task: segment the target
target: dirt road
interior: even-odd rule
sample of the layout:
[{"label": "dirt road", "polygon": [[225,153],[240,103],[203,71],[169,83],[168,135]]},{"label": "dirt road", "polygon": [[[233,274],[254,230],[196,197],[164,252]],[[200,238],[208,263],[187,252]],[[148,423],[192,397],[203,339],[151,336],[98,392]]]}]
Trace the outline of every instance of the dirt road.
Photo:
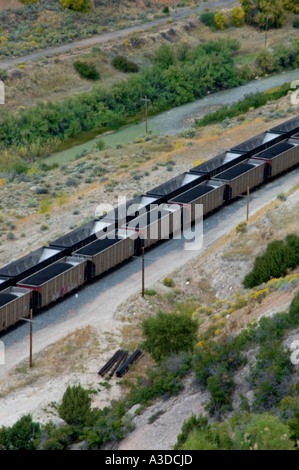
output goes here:
[{"label": "dirt road", "polygon": [[108,32],[101,35],[95,35],[90,38],[78,40],[74,42],[65,44],[57,47],[53,47],[25,55],[2,61],[0,61],[0,68],[8,68],[20,62],[24,63],[29,61],[38,59],[45,56],[50,56],[54,54],[61,54],[79,48],[84,48],[97,45],[118,38],[122,38],[127,36],[142,29],[144,30],[166,23],[169,18],[177,20],[196,12],[201,12],[208,8],[218,8],[230,7],[238,2],[231,0],[223,0],[219,1],[213,1],[202,3],[204,4],[194,9],[186,8],[182,9],[176,12],[171,12],[169,16],[158,19],[119,30]]}]

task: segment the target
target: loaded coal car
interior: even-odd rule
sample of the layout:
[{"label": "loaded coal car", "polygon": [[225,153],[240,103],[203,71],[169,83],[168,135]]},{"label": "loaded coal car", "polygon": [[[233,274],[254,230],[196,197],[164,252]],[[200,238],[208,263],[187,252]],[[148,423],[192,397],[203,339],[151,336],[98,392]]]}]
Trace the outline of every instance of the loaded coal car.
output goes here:
[{"label": "loaded coal car", "polygon": [[216,181],[226,183],[225,200],[226,201],[233,199],[247,191],[248,186],[251,189],[258,186],[264,182],[264,172],[265,162],[258,160],[248,159],[243,162],[236,165],[222,173],[219,174],[212,179]]},{"label": "loaded coal car", "polygon": [[231,151],[239,152],[243,152],[247,154],[247,159],[266,149],[280,142],[286,138],[285,134],[279,132],[275,132],[274,133],[272,129],[270,132],[268,131],[262,133],[239,144],[231,149]]},{"label": "loaded coal car", "polygon": [[141,215],[122,227],[123,229],[127,231],[128,235],[135,240],[135,246],[134,251],[136,252],[140,251],[141,247],[147,248],[160,241],[160,240],[169,239],[173,231],[173,211],[167,209],[166,205],[162,204],[160,206]]},{"label": "loaded coal car", "polygon": [[290,137],[294,134],[298,133],[299,131],[299,116],[297,116],[285,122],[284,122],[277,126],[271,129],[270,132],[281,134],[286,138]]},{"label": "loaded coal car", "polygon": [[248,158],[248,156],[243,152],[227,151],[223,153],[212,158],[207,161],[200,164],[194,168],[190,169],[190,173],[197,174],[202,174],[206,175],[206,179],[210,179],[217,174],[222,172],[227,169]]},{"label": "loaded coal car", "polygon": [[98,276],[120,264],[134,255],[134,241],[125,230],[118,230],[120,231],[110,233],[108,238],[98,239],[73,253],[74,257],[78,256],[78,257],[86,259],[87,265],[86,276],[88,280]]},{"label": "loaded coal car", "polygon": [[101,217],[101,220],[110,223],[114,223],[115,228],[119,229],[131,221],[136,217],[150,210],[161,203],[162,199],[160,196],[141,195],[143,196],[138,196],[123,203],[114,208],[113,210],[109,211]]},{"label": "loaded coal car", "polygon": [[49,246],[56,249],[64,250],[64,255],[71,255],[71,253],[88,244],[115,229],[113,221],[107,222],[102,220],[94,219],[92,221],[88,222],[68,233],[51,242]]},{"label": "loaded coal car", "polygon": [[191,222],[195,221],[196,214],[195,207],[198,203],[203,205],[203,216],[215,210],[223,205],[226,187],[224,183],[212,180],[207,180],[209,181],[204,182],[176,197],[170,200],[168,204],[173,204],[181,206],[188,206],[191,212]]},{"label": "loaded coal car", "polygon": [[0,276],[0,292],[4,290],[5,289],[6,289],[12,285],[13,285],[13,279],[11,278],[7,278],[5,277],[1,278]]},{"label": "loaded coal car", "polygon": [[295,166],[299,163],[299,140],[293,139],[288,139],[260,153],[252,158],[261,160],[265,162],[265,179],[268,179],[274,177]]},{"label": "loaded coal car", "polygon": [[0,292],[0,332],[17,323],[20,319],[28,316],[30,312],[30,308],[31,290],[17,287],[10,287]]},{"label": "loaded coal car", "polygon": [[64,256],[64,251],[58,248],[42,247],[6,265],[0,269],[0,278],[5,279],[12,279],[14,284],[20,280],[40,270],[56,261],[60,259]]},{"label": "loaded coal car", "polygon": [[32,307],[34,311],[44,307],[56,301],[80,286],[84,284],[85,278],[86,261],[84,258],[74,257],[64,257],[61,260],[26,278],[21,280],[17,285],[24,288],[32,290]]},{"label": "loaded coal car", "polygon": [[190,189],[204,181],[208,179],[208,175],[204,174],[194,174],[186,172],[169,180],[154,188],[147,192],[147,196],[159,197],[163,198],[161,202],[165,202]]}]

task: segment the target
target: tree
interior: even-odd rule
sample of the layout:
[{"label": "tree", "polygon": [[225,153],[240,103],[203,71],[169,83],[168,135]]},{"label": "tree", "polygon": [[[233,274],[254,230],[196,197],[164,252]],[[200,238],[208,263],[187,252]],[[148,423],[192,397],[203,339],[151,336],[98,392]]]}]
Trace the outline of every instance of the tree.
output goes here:
[{"label": "tree", "polygon": [[263,414],[254,416],[251,423],[246,426],[244,436],[246,435],[246,439],[250,442],[250,448],[257,450],[288,450],[294,447],[294,445],[290,437],[290,428],[285,424],[280,422],[279,418],[270,414],[265,413]]},{"label": "tree", "polygon": [[255,60],[255,64],[262,73],[268,73],[273,71],[274,69],[274,61],[271,52],[266,49],[263,49],[259,51],[258,55]]},{"label": "tree", "polygon": [[299,7],[298,0],[283,0],[283,6],[286,10],[299,14]]},{"label": "tree", "polygon": [[172,65],[174,65],[175,61],[175,57],[174,50],[170,46],[165,44],[158,48],[155,52],[154,56],[152,60],[154,64],[163,69],[167,69]]},{"label": "tree", "polygon": [[224,30],[227,26],[228,20],[226,16],[222,11],[215,13],[214,17],[214,21],[216,25],[217,29],[222,30]]},{"label": "tree", "polygon": [[40,427],[39,423],[33,422],[30,414],[28,414],[19,419],[13,426],[9,428],[3,427],[0,430],[0,450],[34,450],[37,448],[38,440],[40,433]]},{"label": "tree", "polygon": [[298,292],[293,299],[290,305],[289,312],[290,317],[295,324],[297,324],[299,317],[299,292]]},{"label": "tree", "polygon": [[196,342],[197,336],[198,323],[188,315],[183,313],[168,313],[160,312],[155,316],[144,320],[142,324],[144,341],[140,347],[150,352],[150,353],[157,362],[168,356],[184,351],[192,350]]},{"label": "tree", "polygon": [[76,11],[81,11],[85,10],[89,8],[89,2],[86,0],[60,0],[60,3],[66,8]]},{"label": "tree", "polygon": [[231,10],[230,15],[232,25],[236,27],[240,27],[243,26],[245,19],[245,14],[244,10],[240,7],[236,7]]},{"label": "tree", "polygon": [[90,398],[87,391],[83,389],[80,384],[72,387],[68,386],[63,396],[62,402],[59,408],[59,416],[63,419],[69,424],[82,424],[87,415],[90,410],[91,399]]},{"label": "tree", "polygon": [[245,15],[245,21],[249,24],[257,25],[262,29],[267,29],[272,27],[276,28],[280,28],[284,24],[286,17],[284,8],[281,0],[241,0],[241,5],[244,11]]}]

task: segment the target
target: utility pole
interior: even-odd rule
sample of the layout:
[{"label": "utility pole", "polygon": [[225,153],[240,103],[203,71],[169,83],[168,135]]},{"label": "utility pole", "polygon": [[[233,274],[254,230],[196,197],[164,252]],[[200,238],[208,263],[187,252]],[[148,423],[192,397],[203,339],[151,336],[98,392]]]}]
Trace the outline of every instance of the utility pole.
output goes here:
[{"label": "utility pole", "polygon": [[247,190],[247,216],[246,220],[248,223],[249,217],[249,210],[250,194],[250,189],[248,185]]},{"label": "utility pole", "polygon": [[145,291],[145,265],[144,248],[144,241],[143,239],[142,248],[142,297],[144,297]]},{"label": "utility pole", "polygon": [[267,42],[268,28],[268,22],[269,18],[270,17],[266,16],[266,28],[265,43],[265,47],[267,47]]},{"label": "utility pole", "polygon": [[32,320],[33,322],[32,313],[32,309],[30,309],[30,356],[29,365],[31,369],[32,367],[32,341],[33,343],[32,338]]},{"label": "utility pole", "polygon": [[34,321],[33,318],[33,312],[31,308],[30,310],[30,318],[19,318],[22,320],[26,321],[30,323],[30,345],[29,362],[29,367],[32,368],[33,361],[32,360],[32,355],[33,337],[33,331],[32,325]]},{"label": "utility pole", "polygon": [[147,98],[146,94],[144,99],[143,97],[140,101],[143,101],[145,104],[145,112],[146,128],[146,135],[148,132],[148,102],[149,102],[151,101]]}]

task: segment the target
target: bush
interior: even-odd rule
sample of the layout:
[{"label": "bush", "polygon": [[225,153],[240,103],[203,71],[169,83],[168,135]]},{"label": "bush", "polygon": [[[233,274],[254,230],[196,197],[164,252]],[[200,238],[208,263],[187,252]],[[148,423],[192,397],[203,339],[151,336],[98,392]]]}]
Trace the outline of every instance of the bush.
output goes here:
[{"label": "bush", "polygon": [[250,382],[255,391],[254,396],[253,409],[259,412],[271,409],[286,396],[290,393],[290,382],[292,371],[292,365],[290,359],[290,355],[289,351],[285,351],[283,346],[277,341],[265,342],[256,357],[257,361],[254,368],[251,373]]},{"label": "bush", "polygon": [[227,26],[228,20],[226,16],[223,12],[216,12],[214,16],[214,21],[217,29],[222,30],[224,30]]},{"label": "bush", "polygon": [[60,3],[66,8],[76,11],[85,11],[87,10],[89,6],[89,2],[85,0],[60,0]]},{"label": "bush", "polygon": [[164,277],[163,284],[164,286],[169,287],[174,287],[175,285],[175,284],[172,278],[168,277],[166,277],[165,279]]},{"label": "bush", "polygon": [[31,415],[25,415],[16,422],[12,427],[8,428],[2,427],[0,430],[0,450],[35,450],[37,447],[40,434],[40,425],[32,421]]},{"label": "bush", "polygon": [[293,299],[290,306],[289,310],[289,314],[291,321],[297,324],[299,319],[299,291],[296,296]]},{"label": "bush", "polygon": [[125,73],[136,73],[140,70],[139,69],[138,65],[130,61],[125,57],[121,56],[118,56],[113,59],[112,64],[115,68]]},{"label": "bush", "polygon": [[98,139],[95,144],[95,148],[100,151],[104,150],[106,145],[103,139]]},{"label": "bush", "polygon": [[63,396],[61,405],[59,407],[59,416],[69,424],[82,424],[90,410],[91,400],[87,391],[83,389],[81,385],[77,385],[72,387],[68,386]]},{"label": "bush", "polygon": [[200,16],[201,20],[205,25],[210,27],[211,29],[215,29],[216,27],[216,25],[214,19],[215,14],[212,12],[211,12],[205,11],[207,12],[203,12]]},{"label": "bush", "polygon": [[256,67],[261,70],[262,73],[266,73],[271,72],[274,70],[274,62],[272,54],[266,49],[262,49],[258,54],[257,59],[256,57],[255,63]]},{"label": "bush", "polygon": [[239,27],[243,26],[245,19],[245,15],[244,10],[240,7],[236,7],[231,10],[230,15],[231,21],[233,26],[238,27]]},{"label": "bush", "polygon": [[245,20],[248,24],[257,25],[262,29],[271,28],[280,28],[284,23],[286,19],[285,11],[281,0],[271,0],[271,2],[266,1],[262,0],[256,0],[254,3],[250,0],[241,0],[241,7],[243,8],[245,15]]},{"label": "bush", "polygon": [[255,259],[253,270],[244,278],[243,285],[247,288],[252,288],[270,280],[272,278],[278,278],[286,275],[288,269],[294,269],[299,263],[299,238],[295,235],[290,235],[286,238],[286,242],[279,240],[275,240],[268,245],[265,253]]},{"label": "bush", "polygon": [[196,130],[194,127],[190,127],[192,128],[186,129],[186,130],[181,132],[179,135],[182,137],[187,138],[191,138],[195,137],[197,131]]},{"label": "bush", "polygon": [[247,414],[236,414],[225,422],[217,422],[209,424],[206,418],[201,415],[197,418],[193,415],[182,425],[182,433],[178,436],[178,440],[174,447],[177,450],[289,450],[294,448],[294,443],[291,439],[291,434],[290,429],[287,424],[281,422],[278,417],[266,413],[258,415]]},{"label": "bush", "polygon": [[77,60],[79,61],[75,61],[73,65],[76,70],[80,75],[80,76],[89,80],[97,80],[101,77],[100,76],[94,64],[89,63],[81,61]]},{"label": "bush", "polygon": [[164,358],[174,354],[184,351],[192,350],[196,341],[198,324],[189,315],[172,313],[167,314],[160,311],[155,317],[149,318],[142,322],[143,334],[145,340],[142,344],[141,347],[149,352],[155,360],[159,362]]},{"label": "bush", "polygon": [[216,111],[206,115],[195,123],[197,126],[202,127],[215,123],[219,122],[223,122],[226,118],[232,118],[241,115],[245,113],[251,108],[255,109],[259,107],[264,106],[267,102],[281,98],[283,96],[287,95],[290,89],[290,84],[285,84],[280,87],[276,90],[270,93],[257,93],[246,95],[244,99],[240,101],[229,106],[223,106]]},{"label": "bush", "polygon": [[294,28],[299,28],[299,20],[294,20],[293,25]]}]

